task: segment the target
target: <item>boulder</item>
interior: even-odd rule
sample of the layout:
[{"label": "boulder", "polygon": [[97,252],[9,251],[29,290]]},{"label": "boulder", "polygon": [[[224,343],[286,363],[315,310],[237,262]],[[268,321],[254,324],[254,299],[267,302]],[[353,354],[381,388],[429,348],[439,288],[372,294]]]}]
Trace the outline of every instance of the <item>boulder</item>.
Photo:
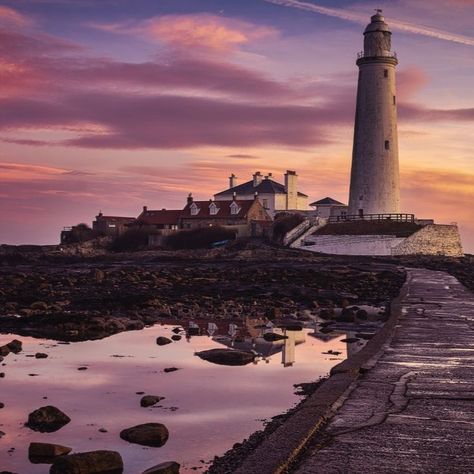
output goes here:
[{"label": "boulder", "polygon": [[254,361],[255,357],[255,353],[237,350],[216,348],[199,352],[195,354],[202,359],[212,363],[220,365],[235,366],[241,366],[246,365]]},{"label": "boulder", "polygon": [[180,335],[174,334],[176,335],[172,335],[171,338],[173,341],[177,341],[181,340],[182,336]]},{"label": "boulder", "polygon": [[173,372],[179,370],[178,368],[174,367],[168,367],[170,368],[166,368],[165,367],[164,372],[167,373]]},{"label": "boulder", "polygon": [[16,354],[22,351],[22,342],[18,340],[15,339],[13,340],[7,344],[7,346],[10,350],[12,352]]},{"label": "boulder", "polygon": [[33,442],[29,444],[28,456],[31,463],[37,464],[41,463],[52,464],[56,457],[65,455],[69,454],[72,450],[72,448],[56,444],[44,443]]},{"label": "boulder", "polygon": [[123,474],[123,462],[119,453],[114,451],[99,450],[94,451],[63,456],[57,458],[51,467],[50,474]]},{"label": "boulder", "polygon": [[120,437],[124,440],[133,443],[145,446],[156,447],[161,447],[167,442],[169,435],[168,430],[165,425],[158,423],[146,423],[122,430],[120,433]]},{"label": "boulder", "polygon": [[358,309],[356,313],[356,317],[361,320],[366,320],[368,319],[368,315],[367,311],[362,309]]},{"label": "boulder", "polygon": [[162,346],[172,343],[172,340],[168,338],[163,336],[159,336],[158,338],[157,336],[156,343],[157,345]]},{"label": "boulder", "polygon": [[336,321],[341,322],[354,322],[355,316],[355,315],[354,311],[350,308],[347,308],[347,307],[342,310],[340,314],[336,319]]},{"label": "boulder", "polygon": [[288,336],[285,336],[281,334],[270,332],[268,332],[263,335],[263,339],[266,341],[271,342],[279,341],[281,340],[288,339]]},{"label": "boulder", "polygon": [[176,463],[178,462],[170,461],[172,462],[164,462],[159,464],[144,471],[142,474],[179,474],[180,468],[180,464]]},{"label": "boulder", "polygon": [[55,432],[70,422],[72,420],[67,415],[57,408],[53,406],[46,406],[38,409],[29,414],[26,426],[35,431],[44,432]]},{"label": "boulder", "polygon": [[148,407],[152,406],[156,404],[160,401],[164,399],[164,397],[152,395],[146,395],[141,398],[140,402],[140,406],[143,407]]},{"label": "boulder", "polygon": [[35,358],[38,359],[43,359],[48,357],[48,354],[44,353],[41,353],[39,352],[35,354]]},{"label": "boulder", "polygon": [[10,347],[9,349],[8,345],[2,345],[4,346],[0,346],[0,357],[2,357],[7,356],[10,352]]}]

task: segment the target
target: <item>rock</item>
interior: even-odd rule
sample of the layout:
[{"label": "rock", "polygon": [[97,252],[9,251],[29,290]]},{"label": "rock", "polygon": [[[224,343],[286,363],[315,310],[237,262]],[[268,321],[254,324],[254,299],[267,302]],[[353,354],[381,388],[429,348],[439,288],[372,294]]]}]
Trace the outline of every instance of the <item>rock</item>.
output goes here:
[{"label": "rock", "polygon": [[195,353],[197,356],[206,361],[220,365],[235,366],[241,366],[246,365],[254,361],[255,357],[254,353],[237,350],[216,348]]},{"label": "rock", "polygon": [[265,341],[272,342],[281,340],[288,339],[288,336],[286,336],[276,333],[270,332],[266,332],[268,333],[264,333],[263,338]]},{"label": "rock", "polygon": [[154,405],[165,398],[165,397],[158,396],[152,395],[146,395],[141,398],[140,402],[140,406],[143,407],[149,407]]},{"label": "rock", "polygon": [[0,409],[3,409],[5,406],[5,404],[1,402],[0,403]]},{"label": "rock", "polygon": [[18,340],[15,339],[13,340],[7,344],[7,346],[10,350],[12,352],[16,354],[22,351],[22,342]]},{"label": "rock", "polygon": [[350,308],[347,308],[347,307],[342,310],[340,314],[336,319],[339,322],[354,322],[355,315],[354,311]]},{"label": "rock", "polygon": [[180,333],[182,330],[182,328],[178,327],[176,327],[172,329],[172,332],[176,334]]},{"label": "rock", "polygon": [[72,420],[59,409],[53,406],[46,406],[38,409],[29,414],[26,426],[35,431],[44,432],[53,432],[58,430],[70,422]]},{"label": "rock", "polygon": [[80,366],[82,367],[78,367],[77,370],[79,371],[83,371],[88,370],[88,367],[84,366]]},{"label": "rock", "polygon": [[35,358],[38,359],[43,359],[48,357],[48,354],[44,353],[39,353],[39,352],[35,354]]},{"label": "rock", "polygon": [[94,279],[98,282],[102,282],[104,280],[105,276],[105,272],[99,269],[95,269],[93,272]]},{"label": "rock", "polygon": [[172,343],[172,340],[168,338],[163,336],[159,336],[158,338],[157,336],[156,343],[157,345],[162,346]]},{"label": "rock", "polygon": [[41,463],[52,464],[57,456],[62,456],[68,454],[72,451],[72,448],[56,444],[44,443],[32,442],[29,446],[28,455],[30,462],[37,464]]},{"label": "rock", "polygon": [[119,453],[114,451],[99,450],[94,451],[63,456],[56,459],[50,470],[50,474],[123,474],[123,462]]},{"label": "rock", "polygon": [[167,442],[169,435],[168,430],[165,425],[158,423],[146,423],[122,430],[120,436],[123,440],[140,445],[154,447],[161,447]]},{"label": "rock", "polygon": [[44,311],[48,309],[48,304],[42,301],[38,301],[36,302],[35,302],[30,305],[30,309]]},{"label": "rock", "polygon": [[142,474],[179,474],[180,468],[180,464],[176,463],[178,462],[170,461],[172,462],[164,462],[159,464],[144,471]]},{"label": "rock", "polygon": [[173,341],[178,341],[182,339],[182,336],[178,335],[172,335],[171,338]]},{"label": "rock", "polygon": [[170,368],[166,368],[165,367],[164,372],[167,373],[173,372],[179,370],[179,368],[173,367],[168,367]]},{"label": "rock", "polygon": [[360,341],[359,340],[358,338],[347,338],[345,339],[341,339],[340,343],[341,342],[342,342],[350,344]]},{"label": "rock", "polygon": [[10,352],[10,350],[8,346],[6,345],[2,346],[0,346],[0,356],[2,357],[7,356]]},{"label": "rock", "polygon": [[303,328],[303,324],[295,320],[289,319],[280,322],[277,326],[279,328],[285,329],[288,331],[301,331]]},{"label": "rock", "polygon": [[331,319],[334,317],[334,312],[332,309],[328,309],[324,308],[326,309],[321,309],[319,313],[319,317],[326,320]]}]

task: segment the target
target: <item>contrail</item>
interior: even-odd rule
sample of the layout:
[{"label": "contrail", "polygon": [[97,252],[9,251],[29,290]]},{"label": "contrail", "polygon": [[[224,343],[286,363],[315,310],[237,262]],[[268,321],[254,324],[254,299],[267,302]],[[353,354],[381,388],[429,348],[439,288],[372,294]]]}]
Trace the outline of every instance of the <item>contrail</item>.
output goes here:
[{"label": "contrail", "polygon": [[[320,6],[315,4],[297,0],[263,0],[269,3],[305,10],[358,23],[366,24],[368,18],[363,15],[355,13],[351,11]],[[393,29],[436,38],[467,45],[474,46],[474,38],[467,36],[454,34],[441,30],[434,29],[421,26],[411,23],[394,20],[390,20],[390,25]]]}]

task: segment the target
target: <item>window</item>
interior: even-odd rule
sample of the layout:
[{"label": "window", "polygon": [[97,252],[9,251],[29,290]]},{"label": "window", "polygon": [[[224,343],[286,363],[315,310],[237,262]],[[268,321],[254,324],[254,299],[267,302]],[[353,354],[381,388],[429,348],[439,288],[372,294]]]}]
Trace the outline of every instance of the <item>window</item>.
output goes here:
[{"label": "window", "polygon": [[114,228],[117,226],[114,224],[109,224],[108,227],[110,228]]},{"label": "window", "polygon": [[193,203],[190,207],[191,215],[195,216],[196,215],[198,214],[199,210],[199,209],[195,203]]},{"label": "window", "polygon": [[231,215],[235,215],[239,213],[240,211],[240,209],[237,203],[236,202],[232,202],[230,206],[231,214]]},{"label": "window", "polygon": [[385,69],[384,72],[384,77],[387,78],[388,78],[388,69]]},{"label": "window", "polygon": [[393,99],[393,105],[396,105],[396,97],[394,94]]},{"label": "window", "polygon": [[219,209],[213,202],[209,207],[210,211],[210,215],[216,215],[218,213]]},{"label": "window", "polygon": [[389,140],[385,140],[385,150],[389,150],[390,148],[390,144]]},{"label": "window", "polygon": [[263,199],[263,205],[264,209],[268,210],[269,209],[268,200],[269,199]]}]

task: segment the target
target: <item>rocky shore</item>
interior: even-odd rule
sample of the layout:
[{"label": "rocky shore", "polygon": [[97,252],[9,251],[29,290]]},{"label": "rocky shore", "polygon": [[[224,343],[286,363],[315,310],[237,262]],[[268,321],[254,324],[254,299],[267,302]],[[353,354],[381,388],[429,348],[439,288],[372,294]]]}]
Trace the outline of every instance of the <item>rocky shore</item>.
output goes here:
[{"label": "rocky shore", "polygon": [[404,273],[394,265],[381,264],[369,259],[346,259],[314,256],[304,252],[269,247],[247,248],[175,254],[154,252],[135,255],[134,260],[130,255],[83,258],[73,264],[52,256],[13,264],[8,258],[0,267],[0,331],[66,341],[98,339],[126,330],[138,330],[161,321],[182,324],[195,318],[238,322],[247,317],[283,318],[288,317],[304,320],[308,317],[308,311],[316,314],[323,308],[353,304],[385,305],[397,294],[404,280]]}]

